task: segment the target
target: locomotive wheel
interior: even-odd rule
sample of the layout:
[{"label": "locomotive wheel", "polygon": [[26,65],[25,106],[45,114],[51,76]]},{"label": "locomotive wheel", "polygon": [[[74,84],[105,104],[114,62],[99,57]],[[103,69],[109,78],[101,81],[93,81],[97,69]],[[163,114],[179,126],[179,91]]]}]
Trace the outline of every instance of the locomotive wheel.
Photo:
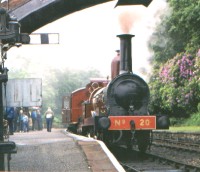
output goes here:
[{"label": "locomotive wheel", "polygon": [[128,150],[132,150],[133,145],[132,140],[132,133],[129,131],[128,131],[124,132],[124,133],[126,140],[126,145]]},{"label": "locomotive wheel", "polygon": [[82,128],[81,132],[82,130],[81,135],[88,137],[94,137],[94,130],[93,126],[82,126]]},{"label": "locomotive wheel", "polygon": [[94,132],[94,128],[95,127],[91,126],[89,127],[88,128],[88,136],[90,137],[94,137],[95,136]]},{"label": "locomotive wheel", "polygon": [[103,136],[103,132],[98,132],[97,135],[97,139],[103,141],[104,137]]},{"label": "locomotive wheel", "polygon": [[138,148],[140,152],[146,152],[147,148],[148,148],[148,144],[144,143],[140,144],[142,143],[138,143]]},{"label": "locomotive wheel", "polygon": [[146,152],[147,149],[150,144],[150,131],[138,131],[136,136],[137,140],[138,148],[140,152]]},{"label": "locomotive wheel", "polygon": [[68,128],[68,132],[69,131],[73,133],[77,134],[77,124],[69,124]]},{"label": "locomotive wheel", "polygon": [[101,140],[102,141],[108,146],[111,144],[110,135],[108,131],[102,131],[98,132],[97,136],[98,140]]}]

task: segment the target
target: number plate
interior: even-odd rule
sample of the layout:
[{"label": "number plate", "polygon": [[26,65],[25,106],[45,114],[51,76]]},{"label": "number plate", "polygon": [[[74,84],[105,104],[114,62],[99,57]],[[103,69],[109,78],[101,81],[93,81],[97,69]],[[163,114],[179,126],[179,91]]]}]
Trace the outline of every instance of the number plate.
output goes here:
[{"label": "number plate", "polygon": [[135,123],[135,130],[141,130],[139,129],[147,130],[151,130],[156,129],[156,116],[110,116],[109,118],[111,122],[111,127],[110,125],[109,130],[131,130],[130,121],[134,121]]}]

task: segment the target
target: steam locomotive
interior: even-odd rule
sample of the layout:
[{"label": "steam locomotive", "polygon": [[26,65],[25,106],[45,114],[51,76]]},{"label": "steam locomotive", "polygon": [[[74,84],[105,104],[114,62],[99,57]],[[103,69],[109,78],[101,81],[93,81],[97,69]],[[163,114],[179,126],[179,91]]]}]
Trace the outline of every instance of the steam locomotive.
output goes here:
[{"label": "steam locomotive", "polygon": [[[133,144],[137,145],[138,149],[144,153],[151,144],[152,136],[152,130],[161,129],[169,129],[169,120],[167,115],[150,115],[148,111],[148,106],[150,94],[149,88],[147,84],[143,79],[132,72],[131,40],[134,35],[127,34],[117,35],[120,39],[120,52],[112,62],[111,66],[112,70],[111,69],[112,75],[111,80],[96,78],[91,79],[89,84],[85,87],[72,92],[70,97],[68,97],[70,104],[68,108],[63,108],[63,120],[69,124],[68,129],[78,134],[94,136],[98,139],[102,140],[107,144],[113,144],[124,145],[128,148],[132,148]],[[66,100],[65,96],[64,100]]]}]

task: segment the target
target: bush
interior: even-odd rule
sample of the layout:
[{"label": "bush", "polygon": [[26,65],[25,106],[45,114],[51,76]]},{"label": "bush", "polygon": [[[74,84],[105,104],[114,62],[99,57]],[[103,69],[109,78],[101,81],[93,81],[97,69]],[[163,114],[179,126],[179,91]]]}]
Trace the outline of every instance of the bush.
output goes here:
[{"label": "bush", "polygon": [[151,100],[150,107],[153,112],[157,109],[162,113],[167,113],[172,116],[179,117],[187,117],[191,114],[196,113],[200,108],[199,102],[200,102],[200,57],[194,57],[190,55],[186,55],[182,53],[176,56],[163,65],[160,69],[155,72],[154,77],[156,79],[151,79],[149,84],[151,92]]},{"label": "bush", "polygon": [[199,102],[197,107],[199,114],[200,112],[200,104]]},{"label": "bush", "polygon": [[174,117],[170,118],[170,125],[173,126],[200,126],[200,113],[194,113],[196,114],[192,114],[189,118],[176,118]]},{"label": "bush", "polygon": [[200,126],[200,112],[198,113],[194,113],[196,114],[191,115],[191,117],[185,120],[183,124],[185,126]]},{"label": "bush", "polygon": [[184,119],[182,118],[177,118],[174,117],[170,118],[170,126],[181,126],[183,123]]}]

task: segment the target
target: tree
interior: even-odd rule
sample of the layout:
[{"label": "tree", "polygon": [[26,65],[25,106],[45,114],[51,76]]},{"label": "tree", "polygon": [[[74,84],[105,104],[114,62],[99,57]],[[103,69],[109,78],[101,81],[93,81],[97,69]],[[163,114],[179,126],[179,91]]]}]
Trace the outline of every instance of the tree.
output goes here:
[{"label": "tree", "polygon": [[160,66],[156,64],[165,63],[169,59],[174,57],[177,53],[184,52],[192,54],[196,53],[200,46],[200,32],[199,28],[200,18],[200,0],[195,0],[197,1],[191,0],[168,0],[169,8],[167,12],[162,16],[162,21],[157,27],[156,31],[152,36],[149,42],[150,47],[154,53],[152,59],[154,67]]},{"label": "tree", "polygon": [[46,77],[46,78],[43,85],[43,108],[45,109],[49,106],[51,106],[53,110],[54,108],[55,113],[59,114],[61,113],[62,99],[63,96],[70,95],[72,91],[85,86],[89,81],[90,78],[95,77],[100,77],[100,72],[94,69],[93,69],[86,71],[81,70],[79,71],[72,71],[68,69],[60,70],[56,69],[52,70],[50,69],[48,73],[50,74]]},{"label": "tree", "polygon": [[200,106],[200,84],[199,80],[200,76],[200,56],[198,52],[200,47],[200,29],[199,31],[200,13],[199,9],[200,7],[200,0],[192,1],[194,0],[168,0],[169,8],[169,13],[165,13],[162,17],[162,22],[158,25],[156,30],[150,40],[149,45],[154,53],[151,60],[153,67],[153,72],[149,83],[151,92],[151,100],[150,107],[151,111],[156,112],[161,112],[170,114],[174,116],[187,116],[192,113],[196,112]]}]

